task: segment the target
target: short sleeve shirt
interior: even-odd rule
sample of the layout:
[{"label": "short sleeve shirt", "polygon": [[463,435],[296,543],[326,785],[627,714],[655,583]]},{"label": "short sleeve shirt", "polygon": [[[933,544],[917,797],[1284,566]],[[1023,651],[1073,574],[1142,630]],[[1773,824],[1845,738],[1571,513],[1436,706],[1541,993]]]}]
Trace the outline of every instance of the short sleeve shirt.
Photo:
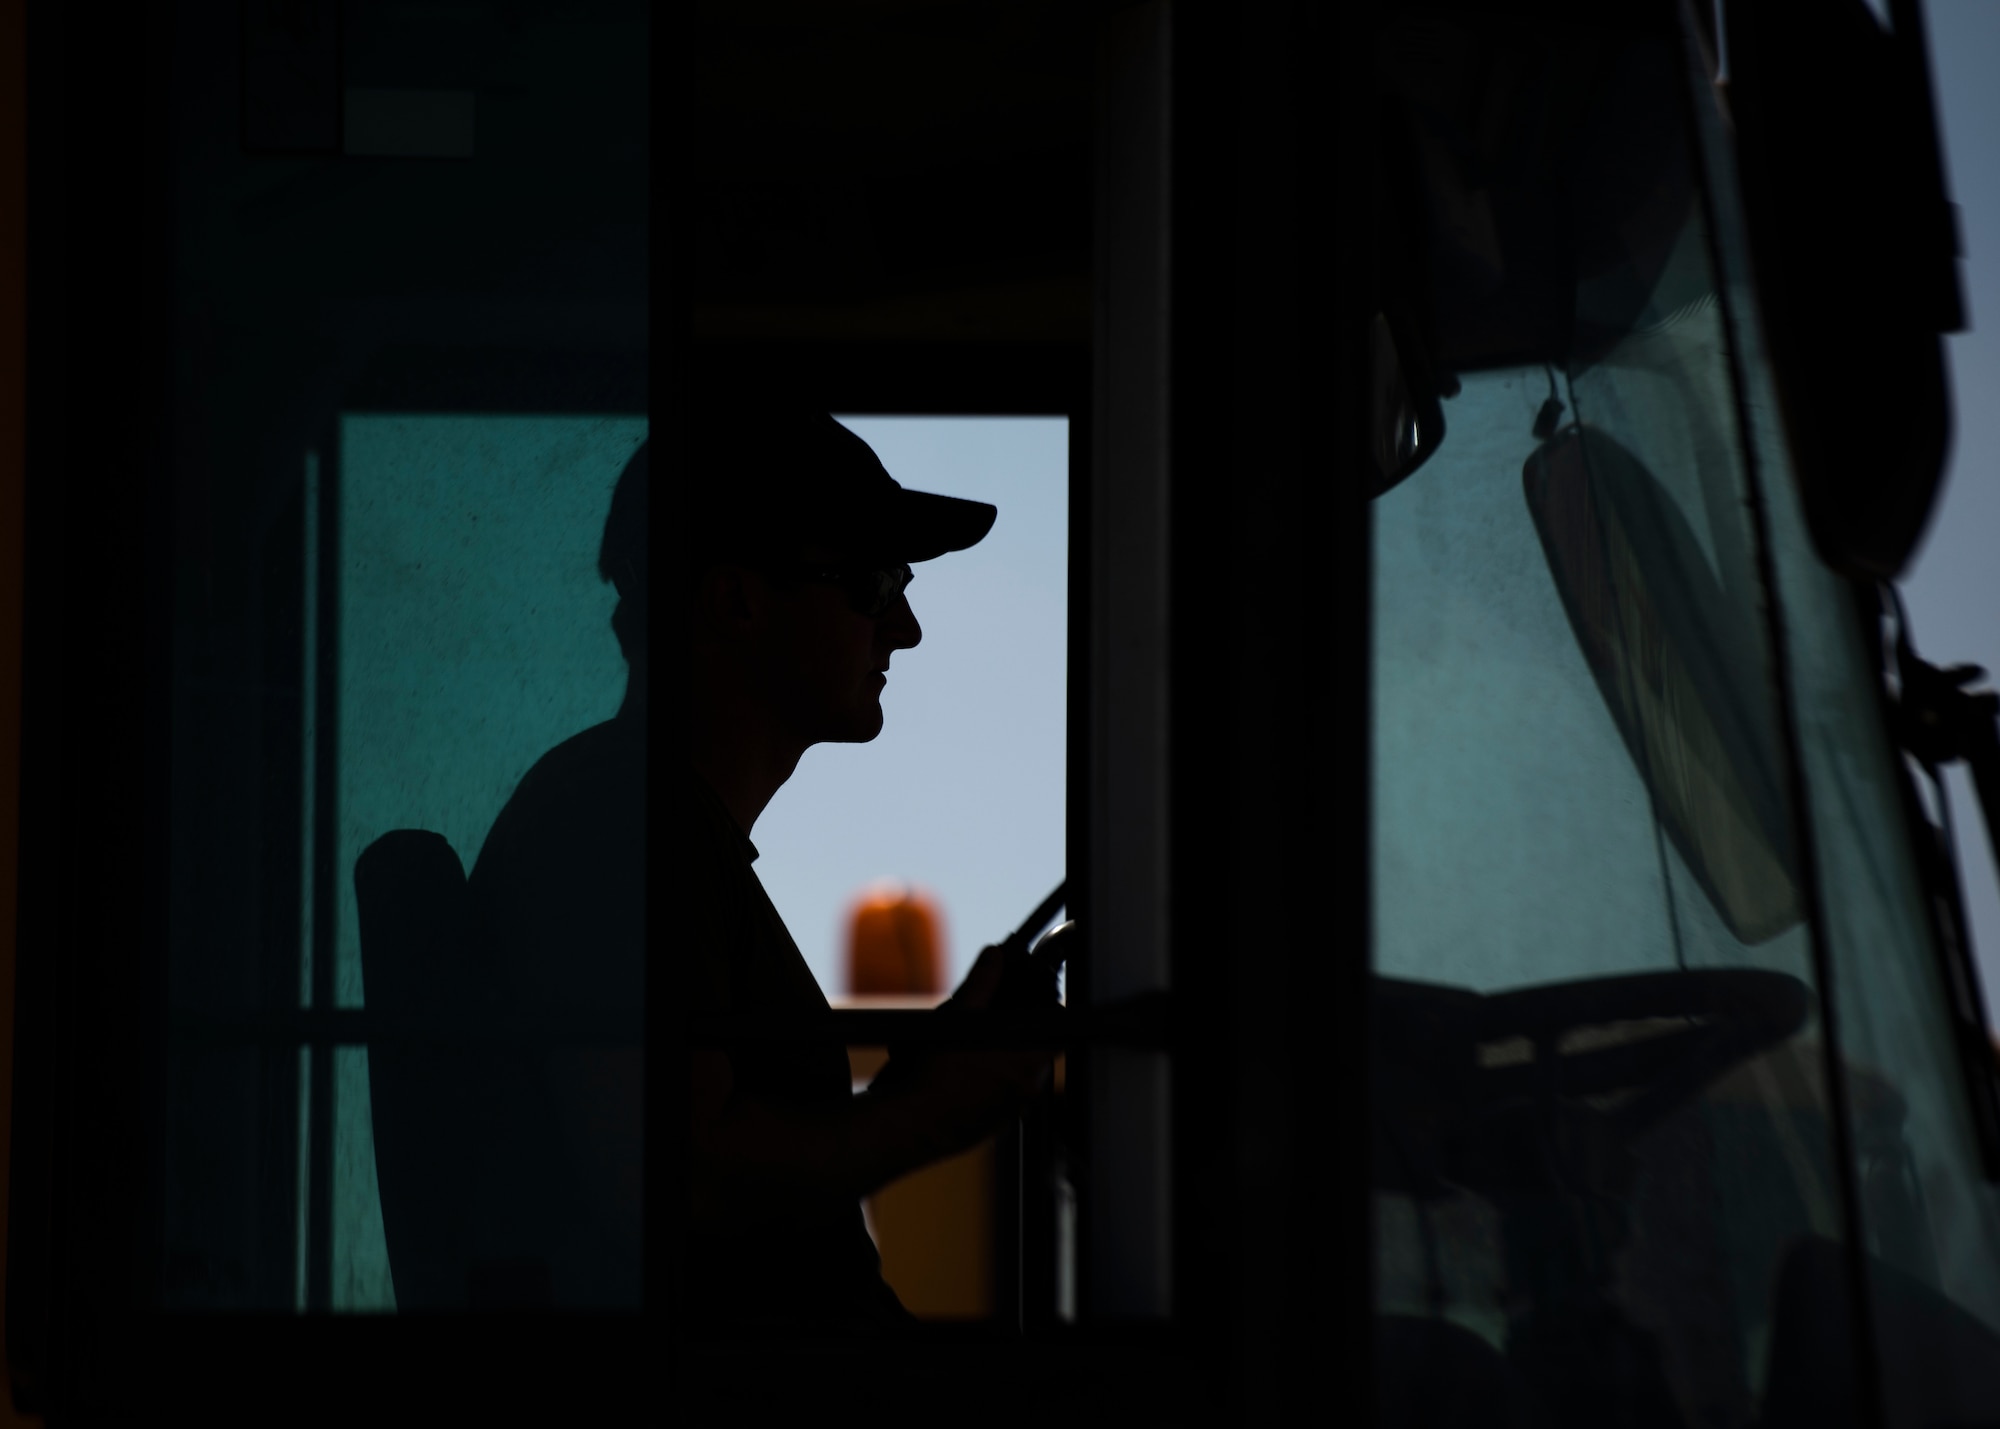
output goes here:
[{"label": "short sleeve shirt", "polygon": [[[828,1011],[827,999],[754,871],[757,850],[706,782],[686,769],[675,807],[686,842],[691,910],[678,951],[699,980],[695,1012],[730,1016]],[[881,1276],[879,1259],[857,1203],[846,1203],[794,1223],[694,1238],[688,1259],[695,1304],[715,1303],[728,1319],[779,1322],[853,1321],[903,1314]],[[851,1068],[845,1048],[831,1039],[825,1043],[740,1045],[728,1049],[735,1090],[805,1114],[838,1112],[852,1096]]]},{"label": "short sleeve shirt", "polygon": [[[637,1177],[642,1155],[639,1046],[648,976],[665,976],[686,995],[691,1016],[827,1011],[826,998],[754,872],[756,850],[703,779],[682,763],[663,791],[677,847],[661,886],[681,906],[652,920],[655,936],[647,947],[646,756],[643,723],[627,714],[558,745],[525,776],[488,837],[470,882],[482,950],[512,1004],[627,1029],[627,1051],[557,1052],[539,1059],[524,1105],[559,1128],[544,1140],[558,1166],[527,1173],[550,1181],[538,1204],[576,1230],[553,1237],[557,1284],[582,1287],[557,1303],[637,1303],[641,1213]],[[846,1203],[773,1226],[693,1232],[687,1245],[685,1303],[718,1322],[809,1323],[895,1318],[905,1314],[886,1284],[858,1203]],[[740,1046],[728,1049],[736,1092],[808,1114],[837,1111],[853,1094],[846,1049],[831,1039],[824,1044]]]}]

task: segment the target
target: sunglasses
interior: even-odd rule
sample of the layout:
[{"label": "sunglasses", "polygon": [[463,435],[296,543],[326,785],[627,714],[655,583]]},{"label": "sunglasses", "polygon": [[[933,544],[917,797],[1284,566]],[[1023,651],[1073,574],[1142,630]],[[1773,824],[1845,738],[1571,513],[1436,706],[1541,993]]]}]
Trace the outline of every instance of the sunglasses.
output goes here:
[{"label": "sunglasses", "polygon": [[833,584],[841,590],[852,610],[871,619],[884,615],[915,577],[908,563],[887,566],[863,566],[836,568],[803,565],[782,568],[771,573],[796,581]]}]

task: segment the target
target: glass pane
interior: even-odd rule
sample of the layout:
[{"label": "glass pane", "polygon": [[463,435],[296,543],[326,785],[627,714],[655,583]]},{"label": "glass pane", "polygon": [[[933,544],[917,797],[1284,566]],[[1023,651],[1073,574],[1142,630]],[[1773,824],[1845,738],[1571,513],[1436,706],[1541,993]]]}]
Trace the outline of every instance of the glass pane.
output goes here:
[{"label": "glass pane", "polygon": [[[637,1266],[616,1286],[576,1278],[602,1247],[513,1246],[422,1167],[467,1163],[435,1101],[474,1058],[510,1096],[560,1076],[555,1053],[506,1051],[499,1031],[395,982],[462,944],[423,919],[477,910],[489,831],[537,759],[618,712],[626,674],[611,616],[620,596],[597,569],[613,485],[643,436],[648,353],[648,6],[633,0],[547,6],[369,4],[209,7],[175,12],[163,205],[170,213],[172,482],[171,844],[160,1299],[170,1309],[376,1312],[466,1302],[469,1276],[461,1264],[444,1298],[396,1243],[422,1225],[452,1226],[490,1266],[489,1301],[637,1305]],[[427,830],[415,864],[386,856],[378,873],[426,878],[361,907],[356,866],[394,830]],[[619,1073],[585,1099],[622,1117],[637,1082],[637,1024],[562,1033],[621,1046]],[[517,1164],[491,1161],[488,1180],[549,1194],[550,1166],[575,1161],[525,1132]],[[572,965],[550,979],[577,1001],[605,1000]],[[385,938],[409,954],[378,979],[363,975]],[[451,1039],[485,1046],[448,1060]]]},{"label": "glass pane", "polygon": [[1811,545],[1797,496],[1748,265],[1724,120],[1712,102],[1696,105],[1705,155],[1713,170],[1733,337],[1739,345],[1748,428],[1770,524],[1772,555],[1797,718],[1796,737],[1807,785],[1845,1071],[1856,1112],[1855,1154],[1876,1340],[1880,1347],[1891,1424],[1966,1422],[1991,1416],[2000,1388],[2000,1218],[2000,1191],[1982,1174],[1962,1065],[1954,1042],[1943,965],[1912,840],[1929,832],[1907,805],[1911,779],[1887,729],[1880,698],[1879,662],[1850,585],[1822,566]]},{"label": "glass pane", "polygon": [[833,997],[852,992],[847,964],[851,904],[879,879],[917,886],[934,896],[943,927],[943,984],[955,987],[982,946],[1001,939],[1064,877],[1068,616],[1068,420],[1061,418],[908,417],[844,417],[903,485],[993,503],[1000,511],[992,531],[973,548],[919,565],[907,594],[924,630],[919,645],[894,657],[883,734],[866,744],[822,744],[811,749],[757,824],[758,871],[820,985]]},{"label": "glass pane", "polygon": [[[756,822],[756,871],[820,987],[836,1007],[933,1005],[962,980],[982,946],[1001,940],[1066,874],[1069,424],[1066,418],[842,417],[905,485],[992,503],[1000,511],[993,530],[973,548],[918,565],[907,596],[924,632],[917,647],[896,653],[883,699],[884,730],[870,743],[815,745]],[[893,1182],[864,1202],[867,1228],[879,1251],[883,1278],[918,1319],[974,1322],[1017,1311],[1051,1316],[1075,1256],[1058,1245],[1066,1196],[1060,1070],[1048,1101],[1029,1110],[1032,1141],[1025,1156],[992,1140]],[[877,970],[862,967],[874,920],[920,910],[930,958]],[[849,1052],[857,1094],[882,1070],[887,1050],[856,1047]],[[898,926],[898,954],[909,952],[908,928]],[[1008,1235],[1008,1217],[1020,1225],[1018,1242]],[[1016,1256],[1036,1258],[1011,1275]]]},{"label": "glass pane", "polygon": [[[395,829],[421,829],[442,835],[479,886],[479,856],[489,831],[530,768],[565,740],[615,717],[626,692],[626,666],[611,624],[619,594],[596,571],[615,483],[646,434],[643,417],[353,414],[340,420],[336,869],[352,870],[370,844]],[[341,1047],[335,1053],[334,1309],[389,1309],[395,1304],[376,1181],[367,1048]],[[334,923],[336,1007],[367,1006],[355,881],[344,876]]]},{"label": "glass pane", "polygon": [[[1378,1335],[1385,1419],[1424,1403],[1441,1423],[1525,1422],[1751,1425],[1771,1404],[1781,1282],[1799,1246],[1837,1245],[1846,1234],[1824,1084],[1825,1057],[1750,503],[1753,487],[1732,409],[1730,355],[1682,106],[1683,53],[1667,40],[1594,37],[1592,83],[1566,89],[1529,45],[1461,35],[1498,77],[1477,133],[1456,101],[1412,102],[1435,205],[1454,193],[1486,206],[1487,251],[1515,262],[1525,240],[1505,225],[1547,224],[1576,265],[1532,319],[1513,317],[1542,358],[1465,374],[1435,456],[1375,503],[1375,898]],[[1530,212],[1522,192],[1554,171],[1563,186]],[[1445,284],[1441,299],[1475,308],[1485,287]]]}]

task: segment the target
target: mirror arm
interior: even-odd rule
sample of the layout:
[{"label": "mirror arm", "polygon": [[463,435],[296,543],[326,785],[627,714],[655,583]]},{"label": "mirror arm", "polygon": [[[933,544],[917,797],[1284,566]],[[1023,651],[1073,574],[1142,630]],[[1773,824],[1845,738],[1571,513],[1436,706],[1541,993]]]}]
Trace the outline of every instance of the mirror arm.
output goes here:
[{"label": "mirror arm", "polygon": [[1967,688],[1987,675],[1983,668],[1971,665],[1936,667],[1918,656],[1910,640],[1908,614],[1894,585],[1882,585],[1896,616],[1895,663],[1898,691],[1890,713],[1897,743],[1930,775],[1945,825],[1936,834],[1934,857],[1923,862],[1933,872],[1933,891],[1943,927],[1946,983],[1959,1027],[1963,1071],[1987,1180],[2000,1183],[2000,1043],[1989,1030],[1981,979],[1974,959],[1959,877],[1957,851],[1952,845],[1948,796],[1940,772],[1943,766],[1963,760],[1972,774],[1996,870],[2000,874],[2000,692]]},{"label": "mirror arm", "polygon": [[2000,875],[2000,691],[1966,689],[1967,685],[1986,677],[1983,667],[1969,665],[1940,668],[1913,657],[1901,662],[1904,696],[1899,705],[1902,744],[1930,770],[1963,760],[1971,774],[1996,866],[1996,875]]},{"label": "mirror arm", "polygon": [[1928,770],[1963,760],[1972,774],[1988,835],[1994,842],[1996,873],[2000,873],[2000,692],[1966,688],[1986,677],[1986,670],[1973,664],[1939,668],[1916,655],[1908,639],[1907,628],[1899,621],[1896,655],[1900,692],[1896,705],[1896,731],[1900,744]]}]

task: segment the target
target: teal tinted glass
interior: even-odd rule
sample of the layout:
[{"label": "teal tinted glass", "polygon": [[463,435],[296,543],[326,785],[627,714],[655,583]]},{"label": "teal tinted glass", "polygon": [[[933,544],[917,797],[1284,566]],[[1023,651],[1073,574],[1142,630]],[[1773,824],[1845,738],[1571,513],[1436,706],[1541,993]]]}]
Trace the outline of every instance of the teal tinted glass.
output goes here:
[{"label": "teal tinted glass", "polygon": [[[1430,462],[1375,503],[1376,1168],[1380,1394],[1392,1410],[1423,1402],[1441,1423],[1490,1423],[1497,1404],[1524,1423],[1792,1424],[1850,1415],[1904,1426],[1976,1421],[2000,1396],[2000,1205],[1982,1170],[1921,849],[1931,836],[1885,723],[1880,672],[1856,590],[1822,566],[1805,535],[1744,245],[1727,117],[1689,39],[1594,36],[1600,83],[1543,128],[1489,122],[1477,151],[1447,104],[1420,113],[1438,196],[1483,207],[1497,257],[1530,163],[1491,145],[1496,135],[1527,146],[1575,185],[1558,229],[1574,267],[1565,302],[1535,328],[1544,361],[1482,367],[1445,406],[1449,434]],[[1492,59],[1521,37],[1467,30],[1456,39]],[[1442,291],[1476,309],[1480,285],[1446,280]],[[1441,246],[1478,249],[1472,224]],[[1516,102],[1497,81],[1486,114]]]},{"label": "teal tinted glass", "polygon": [[[160,77],[161,207],[172,216],[157,270],[174,340],[160,431],[170,431],[171,659],[165,811],[165,1038],[158,1142],[158,1301],[171,1310],[386,1312],[488,1305],[637,1305],[637,1183],[618,1185],[628,1274],[612,1287],[609,1250],[503,1230],[461,1189],[467,1181],[521,1187],[515,1226],[556,1224],[554,1167],[581,1164],[529,1102],[543,1052],[502,1052],[462,962],[492,828],[537,760],[619,713],[627,672],[598,558],[615,481],[645,434],[649,308],[648,6],[630,0],[579,5],[196,7],[175,12]],[[637,978],[622,996],[630,1015],[584,1027],[607,989],[573,976],[573,1042],[615,1045],[616,1157],[636,1164]],[[477,1164],[469,1086],[486,1083],[521,1114],[511,1148]],[[626,1173],[600,1165],[578,1177],[600,1187]]]},{"label": "teal tinted glass", "polygon": [[[1456,148],[1451,106],[1418,112],[1419,148],[1485,205],[1476,163],[1496,179],[1487,222],[1523,221],[1501,184],[1546,161],[1586,198],[1543,197],[1567,224],[1576,269],[1540,325],[1543,359],[1471,371],[1445,406],[1446,438],[1424,467],[1375,501],[1374,745],[1378,1346],[1385,1405],[1427,1400],[1445,1423],[1492,1423],[1497,1403],[1524,1422],[1753,1425],[1773,1402],[1783,1283],[1801,1246],[1840,1248],[1849,1233],[1826,1090],[1824,1029],[1751,503],[1755,493],[1732,398],[1731,348],[1709,256],[1712,231],[1682,127],[1685,55],[1671,40],[1600,36],[1596,82],[1575,114],[1486,130],[1525,147],[1523,154]],[[1837,1308],[1830,1333],[1841,1354],[1853,1345]],[[1493,103],[1531,109],[1543,101],[1527,89]],[[1520,37],[1463,37],[1501,54]]]},{"label": "teal tinted glass", "polygon": [[1725,113],[1704,93],[1695,113],[1717,200],[1724,296],[1739,350],[1747,437],[1769,514],[1770,552],[1796,710],[1795,740],[1806,783],[1848,1093],[1857,1110],[1853,1170],[1860,1192],[1872,1330],[1881,1350],[1885,1418],[1895,1426],[1977,1421],[2000,1403],[2000,1190],[1983,1169],[1967,1078],[1993,1075],[1991,1066],[1965,1064],[1951,1034],[1947,910],[1933,907],[1942,890],[1923,871],[1918,842],[1935,836],[1917,798],[1911,766],[1895,747],[1883,703],[1881,627],[1859,613],[1876,602],[1824,567],[1812,547],[1799,501],[1748,260]]},{"label": "teal tinted glass", "polygon": [[[370,844],[392,830],[414,828],[440,833],[472,871],[490,827],[531,766],[564,739],[614,717],[625,694],[627,670],[610,623],[618,592],[598,577],[597,560],[614,483],[645,435],[643,417],[348,414],[340,421],[339,534],[336,868],[351,869]],[[334,1054],[332,1301],[335,1309],[390,1309],[395,1301],[375,1168],[367,1047],[341,1047]],[[354,882],[343,878],[335,919],[335,1005],[353,1009],[367,1006]]]}]

